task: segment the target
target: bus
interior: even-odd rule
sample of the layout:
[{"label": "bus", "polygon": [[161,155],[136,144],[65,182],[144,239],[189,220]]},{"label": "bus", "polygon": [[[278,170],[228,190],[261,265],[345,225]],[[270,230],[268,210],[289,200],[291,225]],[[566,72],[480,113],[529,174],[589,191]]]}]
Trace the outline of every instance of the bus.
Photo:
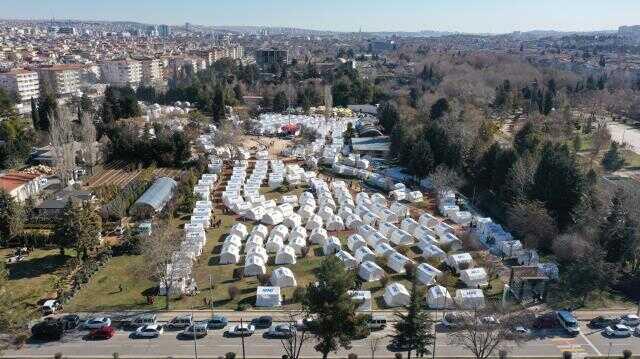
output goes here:
[{"label": "bus", "polygon": [[569,335],[573,336],[577,336],[580,332],[580,328],[577,319],[569,311],[565,310],[561,310],[556,312],[556,316],[558,320],[562,327],[566,330]]}]

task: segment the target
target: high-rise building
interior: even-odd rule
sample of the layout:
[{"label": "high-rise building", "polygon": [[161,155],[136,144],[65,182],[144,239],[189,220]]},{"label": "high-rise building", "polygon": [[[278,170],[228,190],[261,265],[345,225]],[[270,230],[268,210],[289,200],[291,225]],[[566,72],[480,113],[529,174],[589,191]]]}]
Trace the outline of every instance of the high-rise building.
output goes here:
[{"label": "high-rise building", "polygon": [[171,30],[169,26],[165,24],[163,24],[158,26],[158,30],[160,37],[164,37],[165,38],[170,36],[171,34]]},{"label": "high-rise building", "polygon": [[256,63],[261,66],[267,65],[280,64],[288,64],[288,50],[272,49],[260,49],[255,52]]},{"label": "high-rise building", "polygon": [[141,72],[142,70],[141,79],[143,86],[153,86],[158,85],[163,81],[162,72],[162,68],[160,60],[152,58],[143,58],[139,60],[141,64]]},{"label": "high-rise building", "polygon": [[142,78],[142,67],[141,62],[133,60],[116,60],[102,63],[100,65],[102,77],[102,81],[115,86],[119,86],[123,87],[128,86],[135,89],[140,85]]},{"label": "high-rise building", "polygon": [[38,98],[40,93],[39,88],[39,81],[38,72],[20,69],[17,69],[12,71],[4,73],[0,73],[0,88],[11,94],[15,95],[19,102],[25,102],[29,101],[33,98]]},{"label": "high-rise building", "polygon": [[43,89],[52,90],[56,96],[61,96],[74,95],[78,93],[80,89],[80,74],[83,68],[83,65],[65,64],[58,64],[56,65],[44,66],[37,69],[40,79],[40,84]]}]

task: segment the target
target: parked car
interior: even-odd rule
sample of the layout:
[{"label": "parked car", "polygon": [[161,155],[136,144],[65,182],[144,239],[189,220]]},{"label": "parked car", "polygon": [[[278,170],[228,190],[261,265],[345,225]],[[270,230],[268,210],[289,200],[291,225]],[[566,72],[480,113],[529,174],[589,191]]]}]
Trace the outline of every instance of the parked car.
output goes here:
[{"label": "parked car", "polygon": [[616,317],[603,316],[599,316],[594,318],[590,321],[588,325],[590,328],[597,329],[602,329],[611,326],[613,326],[620,323],[621,319],[622,318]]},{"label": "parked car", "polygon": [[627,326],[635,326],[633,327],[640,325],[640,318],[638,315],[632,314],[628,314],[621,317],[621,321],[620,323]]},{"label": "parked car", "polygon": [[172,318],[166,325],[167,329],[175,330],[178,329],[183,329],[187,328],[193,324],[193,320],[191,315],[183,315]]},{"label": "parked car", "polygon": [[87,339],[91,339],[94,340],[99,339],[106,340],[112,338],[115,334],[115,330],[112,326],[108,325],[109,326],[104,326],[97,329],[93,329],[87,336]]},{"label": "parked car", "polygon": [[55,300],[46,300],[41,307],[41,311],[44,316],[45,316],[57,313],[57,312],[62,311],[63,307],[62,305],[59,301]]},{"label": "parked car", "polygon": [[184,339],[190,339],[197,338],[195,339],[203,338],[208,335],[207,328],[207,323],[194,323],[182,331],[179,336]]},{"label": "parked car", "polygon": [[255,326],[251,324],[240,324],[242,325],[237,325],[230,330],[226,331],[225,331],[224,335],[227,336],[232,337],[251,336],[255,331]]},{"label": "parked car", "polygon": [[272,338],[279,338],[284,339],[292,337],[296,333],[296,329],[294,325],[288,324],[279,324],[270,328],[266,334],[267,337]]},{"label": "parked car", "polygon": [[33,338],[41,340],[60,340],[64,333],[64,326],[61,320],[59,320],[56,318],[47,318],[40,322],[39,322],[32,326],[31,331]]},{"label": "parked car", "polygon": [[374,330],[381,330],[385,328],[387,324],[387,321],[385,317],[380,315],[375,315],[367,318],[366,322],[369,329]]},{"label": "parked car", "polygon": [[157,324],[157,316],[154,314],[143,314],[136,317],[129,322],[127,324],[128,327],[138,328],[144,326]]},{"label": "parked car", "polygon": [[453,313],[448,313],[443,316],[443,318],[441,322],[444,327],[449,328],[454,328],[462,326],[464,323],[464,317],[460,315]]},{"label": "parked car", "polygon": [[555,313],[548,313],[537,316],[535,319],[533,326],[536,329],[549,329],[554,328],[558,326],[558,322],[555,316]]},{"label": "parked car", "polygon": [[80,325],[80,317],[77,315],[73,314],[69,314],[59,318],[62,322],[64,330],[67,331],[75,329]]},{"label": "parked car", "polygon": [[134,333],[135,337],[146,338],[156,338],[160,336],[163,332],[163,328],[161,325],[155,324],[148,324],[150,325],[145,325],[138,328],[136,330]]},{"label": "parked car", "polygon": [[616,325],[606,327],[604,331],[604,334],[611,337],[628,337],[632,335],[632,329],[629,327],[625,325],[621,324],[614,324]]},{"label": "parked car", "polygon": [[260,316],[262,317],[255,318],[251,320],[251,325],[252,325],[257,329],[265,329],[271,327],[273,320],[271,316]]},{"label": "parked car", "polygon": [[226,317],[219,315],[214,315],[212,318],[207,321],[207,328],[210,329],[222,329],[226,327],[228,323],[228,321]]},{"label": "parked car", "polygon": [[500,324],[500,321],[496,318],[493,316],[486,316],[480,318],[480,323],[487,326],[495,326]]},{"label": "parked car", "polygon": [[312,332],[312,333],[316,330],[317,326],[317,321],[314,320],[309,318],[303,318],[305,319],[301,319],[296,322],[296,329],[299,331],[305,331]]},{"label": "parked car", "polygon": [[85,321],[84,326],[85,328],[90,329],[99,329],[105,327],[111,326],[111,319],[107,317],[95,317],[97,318],[92,318]]}]

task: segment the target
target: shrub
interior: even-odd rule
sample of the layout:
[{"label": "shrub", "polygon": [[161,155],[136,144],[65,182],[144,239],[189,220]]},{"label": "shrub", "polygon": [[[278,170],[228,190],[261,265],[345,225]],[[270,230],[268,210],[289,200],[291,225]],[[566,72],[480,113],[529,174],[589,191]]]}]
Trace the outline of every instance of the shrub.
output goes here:
[{"label": "shrub", "polygon": [[632,351],[627,349],[623,350],[623,358],[626,359],[630,359],[632,356]]},{"label": "shrub", "polygon": [[225,355],[225,359],[235,359],[236,355],[236,353],[234,352],[227,352]]},{"label": "shrub", "polygon": [[240,290],[238,287],[234,286],[230,286],[228,289],[228,294],[231,300],[233,300],[240,294]]},{"label": "shrub", "polygon": [[251,307],[251,305],[244,303],[238,303],[237,307],[237,311],[246,311],[250,309]]},{"label": "shrub", "polygon": [[400,353],[395,353],[394,358],[397,359],[402,359],[402,354]]},{"label": "shrub", "polygon": [[390,280],[390,279],[388,275],[385,275],[380,279],[380,283],[383,288],[386,287]]},{"label": "shrub", "polygon": [[257,276],[258,281],[261,285],[265,286],[269,284],[270,282],[270,275],[266,274],[262,274]]},{"label": "shrub", "polygon": [[563,359],[571,359],[572,357],[572,352],[566,351],[564,351],[562,355],[563,357]]},{"label": "shrub", "polygon": [[301,253],[301,258],[306,258],[310,250],[310,248],[308,247],[302,247],[301,250],[300,255]]},{"label": "shrub", "polygon": [[416,264],[412,262],[407,262],[404,266],[404,270],[405,268],[407,278],[409,279],[413,278],[414,275],[416,270]]},{"label": "shrub", "polygon": [[306,293],[306,289],[302,287],[296,287],[296,288],[293,293],[292,298],[293,302],[297,303],[302,302],[302,301],[304,298]]},{"label": "shrub", "polygon": [[358,355],[354,353],[349,353],[348,355],[348,359],[358,359]]}]

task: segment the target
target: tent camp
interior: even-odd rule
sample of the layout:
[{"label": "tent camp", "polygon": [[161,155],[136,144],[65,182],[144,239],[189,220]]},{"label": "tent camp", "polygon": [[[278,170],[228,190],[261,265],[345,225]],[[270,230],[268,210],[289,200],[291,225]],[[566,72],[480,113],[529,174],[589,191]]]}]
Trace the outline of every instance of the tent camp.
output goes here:
[{"label": "tent camp", "polygon": [[423,196],[422,192],[418,191],[412,191],[407,193],[407,201],[411,202],[412,203],[418,203],[423,201]]},{"label": "tent camp", "polygon": [[247,255],[245,259],[244,269],[243,273],[245,277],[248,276],[253,276],[262,275],[266,273],[266,269],[265,262],[260,256],[254,255]]},{"label": "tent camp", "polygon": [[396,252],[395,249],[385,242],[380,242],[374,246],[374,248],[376,256],[383,256],[387,257]]},{"label": "tent camp", "polygon": [[235,246],[231,245],[227,247],[220,253],[219,262],[221,264],[234,264],[238,263],[240,259],[239,248]]},{"label": "tent camp", "polygon": [[363,246],[367,246],[366,242],[362,236],[358,234],[351,234],[347,239],[347,247],[353,252],[355,252],[358,248]]},{"label": "tent camp", "polygon": [[341,217],[337,215],[333,215],[327,222],[326,226],[327,230],[332,231],[341,231],[345,229],[344,223]]},{"label": "tent camp", "polygon": [[360,247],[354,251],[354,256],[356,260],[360,263],[361,263],[365,261],[375,261],[376,256],[374,252],[369,248],[366,246],[362,246]]},{"label": "tent camp", "polygon": [[460,271],[460,280],[465,283],[466,286],[470,288],[476,288],[488,286],[488,277],[486,272],[484,268],[480,267],[475,267],[477,268],[472,268]]},{"label": "tent camp", "polygon": [[284,245],[284,241],[282,237],[279,236],[281,235],[277,235],[269,239],[265,245],[265,247],[268,253],[275,253],[279,252]]},{"label": "tent camp", "polygon": [[358,265],[358,261],[349,253],[343,250],[341,250],[336,253],[336,257],[342,262],[347,269],[355,269]]},{"label": "tent camp", "polygon": [[302,217],[298,214],[294,213],[285,217],[283,224],[289,228],[293,228],[301,226],[302,222]]},{"label": "tent camp", "polygon": [[265,248],[260,246],[255,246],[257,247],[253,247],[246,252],[246,256],[250,256],[254,255],[259,257],[265,262],[263,263],[267,263],[269,257],[267,252]]},{"label": "tent camp", "polygon": [[437,246],[427,241],[419,241],[418,246],[422,252],[421,256],[426,259],[431,259],[436,260],[440,262],[446,259],[447,253],[443,250]]},{"label": "tent camp", "polygon": [[393,231],[390,237],[390,241],[396,245],[405,246],[413,245],[414,243],[414,239],[412,235],[405,231],[401,229],[395,229],[397,230]]},{"label": "tent camp", "polygon": [[263,239],[267,239],[267,237],[269,233],[268,227],[264,226],[266,225],[259,224],[252,228],[251,235],[257,236],[262,238]]},{"label": "tent camp", "polygon": [[387,266],[393,270],[397,273],[405,273],[406,271],[405,266],[409,263],[415,264],[412,260],[398,252],[395,252],[388,256],[387,261]]},{"label": "tent camp", "polygon": [[405,306],[409,304],[410,300],[410,294],[406,287],[400,283],[395,282],[388,284],[385,288],[383,298],[385,302],[388,307],[396,307]]},{"label": "tent camp", "polygon": [[340,240],[336,237],[334,236],[330,236],[332,237],[327,238],[322,246],[324,255],[330,255],[335,253],[341,250],[341,244]]},{"label": "tent camp", "polygon": [[361,227],[363,224],[361,217],[355,214],[350,214],[345,218],[344,223],[347,228],[351,230],[355,230]]},{"label": "tent camp", "polygon": [[453,307],[453,299],[447,289],[444,286],[436,285],[431,287],[427,290],[426,299],[427,304],[429,308],[434,309],[444,309]]},{"label": "tent camp", "polygon": [[390,237],[393,232],[398,229],[394,224],[386,222],[381,222],[378,227],[378,231],[384,236],[386,237]]},{"label": "tent camp", "polygon": [[359,291],[349,291],[348,295],[351,295],[352,300],[358,304],[356,311],[363,312],[367,312],[372,310],[372,298],[371,291],[357,290]]},{"label": "tent camp", "polygon": [[472,256],[468,253],[457,253],[459,254],[454,254],[447,256],[446,263],[451,267],[458,273],[462,270],[467,269],[473,267],[473,260]]},{"label": "tent camp", "polygon": [[256,307],[280,307],[282,304],[282,299],[280,291],[280,287],[276,287],[258,286],[256,292]]},{"label": "tent camp", "polygon": [[405,231],[411,234],[415,234],[415,230],[419,225],[419,223],[413,219],[409,217],[407,217],[402,220],[400,228]]},{"label": "tent camp", "polygon": [[236,235],[242,239],[243,240],[247,237],[248,233],[247,229],[245,225],[241,223],[235,223],[231,228],[229,232],[230,235]]},{"label": "tent camp", "polygon": [[284,217],[282,213],[279,209],[269,209],[271,210],[267,210],[260,220],[263,223],[269,225],[276,225],[281,223],[284,221]]},{"label": "tent camp", "polygon": [[318,244],[323,245],[327,238],[328,238],[328,234],[326,230],[323,228],[319,227],[314,229],[313,229],[310,236],[309,235],[309,240],[314,244]]},{"label": "tent camp", "polygon": [[277,253],[275,259],[275,265],[290,264],[295,264],[296,262],[296,256],[295,249],[288,245],[286,245],[281,248]]},{"label": "tent camp", "polygon": [[385,271],[378,265],[373,261],[365,261],[360,264],[358,274],[362,279],[369,282],[379,280],[386,275]]},{"label": "tent camp", "polygon": [[271,284],[274,286],[283,288],[288,287],[297,287],[297,282],[295,278],[294,273],[289,268],[285,267],[279,267],[273,271],[270,280]]},{"label": "tent camp", "polygon": [[485,298],[482,289],[457,289],[455,295],[455,302],[459,308],[464,309],[470,310],[475,309],[480,309],[484,308],[485,304]]},{"label": "tent camp", "polygon": [[417,280],[423,284],[428,285],[432,284],[437,277],[442,275],[442,272],[436,268],[432,266],[427,263],[422,263],[416,267],[416,276]]}]

